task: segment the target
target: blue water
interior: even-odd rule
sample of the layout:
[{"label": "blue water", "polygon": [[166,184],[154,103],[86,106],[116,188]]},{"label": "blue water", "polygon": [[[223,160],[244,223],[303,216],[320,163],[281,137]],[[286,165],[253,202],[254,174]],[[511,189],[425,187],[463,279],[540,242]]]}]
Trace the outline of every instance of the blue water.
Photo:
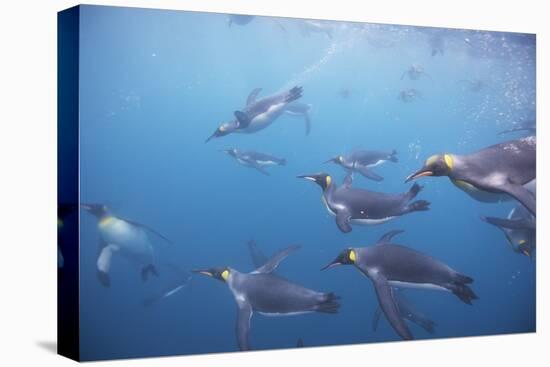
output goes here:
[{"label": "blue water", "polygon": [[[433,336],[415,325],[409,325],[416,339],[528,332],[535,331],[535,261],[511,251],[501,231],[479,220],[480,214],[505,217],[515,203],[483,204],[471,199],[444,178],[424,179],[420,199],[431,201],[431,211],[414,213],[378,226],[355,226],[350,234],[341,233],[320,200],[321,190],[312,183],[296,179],[297,175],[325,171],[339,184],[345,175],[341,168],[321,162],[354,149],[397,150],[399,161],[374,168],[385,180],[379,183],[355,176],[354,186],[390,194],[409,190],[402,180],[434,153],[467,153],[520,135],[500,136],[496,133],[535,116],[535,39],[530,35],[329,22],[331,34],[304,31],[303,20],[256,17],[247,25],[228,24],[228,15],[85,6],[81,13],[80,48],[80,201],[104,203],[116,214],[145,223],[173,240],[172,246],[152,235],[160,276],[144,283],[135,265],[115,258],[110,289],[97,281],[95,265],[99,238],[96,218],[82,211],[80,254],[81,358],[96,359],[236,351],[235,325],[236,304],[226,284],[200,276],[193,277],[184,289],[148,308],[141,302],[173,281],[164,265],[175,264],[183,270],[227,265],[244,272],[254,270],[245,243],[253,238],[267,255],[294,243],[303,247],[280,264],[279,275],[308,287],[342,296],[338,315],[314,314],[274,318],[256,315],[252,319],[251,343],[254,349],[290,348],[301,338],[306,346],[333,345],[401,340],[384,319],[375,333],[370,327],[377,300],[371,282],[350,266],[320,273],[319,269],[345,248],[372,245],[384,233],[395,228],[406,230],[394,242],[425,252],[475,279],[472,287],[480,299],[467,306],[450,293],[414,289],[406,293],[417,309],[437,323]],[[252,135],[235,134],[203,143],[221,123],[230,120],[252,89],[261,87],[263,97],[296,85],[303,86],[302,102],[311,104],[312,131],[305,137],[303,119],[284,115],[268,128]],[[288,159],[287,166],[270,168],[271,177],[239,165],[219,150],[232,147],[262,151]],[[429,75],[416,81],[400,77],[413,64],[421,65]],[[437,31],[444,41],[444,53],[432,56],[429,40]],[[407,104],[397,94],[407,88],[416,88],[422,96]],[[464,80],[483,80],[484,88],[474,92]]]}]

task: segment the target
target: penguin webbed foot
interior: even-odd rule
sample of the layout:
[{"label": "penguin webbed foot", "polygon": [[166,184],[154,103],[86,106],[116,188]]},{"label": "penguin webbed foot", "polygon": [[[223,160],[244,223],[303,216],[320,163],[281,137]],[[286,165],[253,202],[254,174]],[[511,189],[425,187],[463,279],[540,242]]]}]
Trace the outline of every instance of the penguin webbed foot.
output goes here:
[{"label": "penguin webbed foot", "polygon": [[462,274],[455,274],[456,279],[455,282],[450,288],[453,294],[455,294],[460,300],[469,305],[472,305],[472,300],[480,299],[474,292],[467,284],[473,283],[473,278],[467,276]]},{"label": "penguin webbed foot", "polygon": [[327,294],[325,294],[324,300],[316,306],[316,310],[317,312],[334,314],[338,312],[340,305],[338,301],[341,297],[335,295],[335,294],[331,292]]}]

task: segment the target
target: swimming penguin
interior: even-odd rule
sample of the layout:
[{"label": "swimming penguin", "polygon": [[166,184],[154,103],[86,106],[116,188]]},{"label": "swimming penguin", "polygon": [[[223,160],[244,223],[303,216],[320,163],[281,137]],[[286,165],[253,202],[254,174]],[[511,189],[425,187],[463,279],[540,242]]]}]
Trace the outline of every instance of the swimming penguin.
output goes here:
[{"label": "swimming penguin", "polygon": [[254,312],[270,316],[281,316],[315,312],[334,314],[338,311],[339,305],[337,301],[338,297],[331,293],[324,293],[311,290],[272,274],[282,260],[288,256],[292,251],[296,250],[299,246],[291,246],[275,254],[267,263],[250,273],[242,273],[229,267],[220,267],[193,271],[219,280],[227,284],[232,292],[238,307],[236,332],[239,350],[250,350],[249,338],[250,322]]},{"label": "swimming penguin", "polygon": [[374,286],[380,307],[391,325],[401,338],[407,340],[414,339],[401,314],[395,299],[393,287],[402,288],[406,287],[421,288],[450,291],[466,304],[470,304],[474,300],[478,298],[467,284],[473,283],[473,279],[457,272],[445,264],[413,249],[391,243],[392,237],[404,231],[394,230],[383,235],[374,246],[358,248],[349,248],[340,253],[337,258],[320,270],[324,270],[340,265],[354,265],[357,269],[371,280]]},{"label": "swimming penguin", "polygon": [[499,132],[498,135],[501,135],[514,132],[526,132],[530,134],[536,134],[536,124],[535,120],[527,120],[517,124],[512,128]]},{"label": "swimming penguin", "polygon": [[339,155],[326,161],[325,163],[332,162],[339,165],[348,171],[357,172],[366,178],[376,181],[382,181],[384,178],[371,171],[370,169],[388,161],[397,162],[398,160],[396,156],[397,152],[393,149],[391,153],[386,152],[376,151],[356,150],[347,156]]},{"label": "swimming penguin", "polygon": [[286,165],[286,159],[273,156],[268,154],[252,151],[240,151],[234,148],[222,150],[230,156],[236,159],[238,163],[246,167],[254,168],[260,172],[265,175],[270,175],[264,168],[270,166],[277,165],[282,166]]},{"label": "swimming penguin", "polygon": [[522,206],[518,205],[510,211],[506,219],[482,216],[481,219],[486,222],[495,226],[502,230],[510,246],[514,252],[530,257],[534,252],[536,245],[536,222],[534,217]]},{"label": "swimming penguin", "polygon": [[228,26],[231,27],[233,23],[239,25],[243,26],[248,24],[256,17],[252,15],[233,14],[229,14],[228,17]]},{"label": "swimming penguin", "polygon": [[491,146],[468,155],[440,154],[429,157],[421,169],[407,177],[405,182],[426,176],[448,176],[454,184],[478,201],[487,202],[497,202],[512,197],[518,200],[535,216],[536,202],[534,194],[524,187],[536,178],[536,138],[532,136],[522,139],[509,141]]},{"label": "swimming penguin", "polygon": [[106,205],[98,204],[81,204],[81,207],[93,215],[98,219],[98,226],[100,241],[98,250],[97,269],[97,275],[98,279],[102,285],[107,287],[111,284],[110,274],[112,258],[114,254],[119,254],[124,257],[141,266],[141,276],[144,281],[147,280],[150,274],[158,276],[157,270],[154,264],[154,254],[153,247],[147,235],[148,231],[160,237],[169,243],[172,243],[167,238],[144,224],[114,216]]},{"label": "swimming penguin", "polygon": [[65,225],[65,221],[66,217],[75,211],[79,207],[75,204],[58,203],[57,216],[58,240],[57,250],[58,275],[62,275],[59,271],[65,266],[65,259],[63,255],[65,244],[64,237],[62,231]]},{"label": "swimming penguin", "polygon": [[399,93],[398,97],[401,101],[405,103],[409,103],[414,101],[421,97],[421,93],[417,90],[413,88],[403,90]]},{"label": "swimming penguin", "polygon": [[331,176],[325,173],[304,175],[297,177],[312,181],[319,185],[323,191],[323,200],[330,214],[335,215],[338,228],[346,234],[352,230],[351,224],[373,225],[382,223],[390,220],[402,215],[417,211],[424,211],[429,210],[430,203],[424,200],[410,201],[415,198],[422,188],[421,186],[414,184],[408,192],[400,194],[387,194],[360,189],[352,188],[352,174],[347,175],[342,186],[338,187],[333,181]]},{"label": "swimming penguin", "polygon": [[[392,293],[400,315],[402,318],[416,324],[422,328],[428,333],[433,334],[435,330],[435,322],[431,320],[422,314],[417,311],[413,306],[406,298],[403,294],[403,290],[398,288],[392,287]],[[378,326],[379,320],[382,312],[379,306],[375,311],[373,315],[372,326],[373,331],[376,331]]]},{"label": "swimming penguin", "polygon": [[400,79],[403,80],[405,76],[407,76],[412,80],[417,80],[424,76],[429,77],[431,78],[429,74],[427,74],[422,66],[416,65],[411,65],[402,75]]},{"label": "swimming penguin", "polygon": [[308,113],[310,106],[295,102],[302,96],[302,87],[296,86],[289,90],[282,93],[270,96],[257,100],[257,97],[262,89],[258,88],[254,89],[248,97],[245,108],[241,111],[234,111],[235,119],[220,125],[216,130],[205,142],[207,142],[214,138],[218,138],[233,133],[254,133],[264,129],[273,123],[279,117],[284,113],[291,115],[304,117],[306,126],[306,135],[308,135],[310,130],[310,119]]}]

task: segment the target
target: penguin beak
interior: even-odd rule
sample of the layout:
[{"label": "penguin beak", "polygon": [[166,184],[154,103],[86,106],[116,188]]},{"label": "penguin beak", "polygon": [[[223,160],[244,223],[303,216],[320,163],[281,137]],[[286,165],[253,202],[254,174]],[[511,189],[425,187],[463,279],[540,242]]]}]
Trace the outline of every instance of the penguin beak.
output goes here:
[{"label": "penguin beak", "polygon": [[216,137],[217,137],[217,129],[212,135],[205,140],[205,143],[207,143],[212,139]]},{"label": "penguin beak", "polygon": [[214,272],[213,274],[212,269],[201,269],[197,270],[192,270],[193,273],[197,273],[211,277],[215,276],[214,275]]},{"label": "penguin beak", "polygon": [[337,159],[336,158],[332,158],[328,160],[322,163],[325,163],[323,164],[332,163],[336,163],[337,161]]},{"label": "penguin beak", "polygon": [[407,183],[418,178],[428,176],[432,176],[433,174],[434,173],[430,170],[426,168],[423,168],[418,171],[410,175],[406,178],[405,183]]},{"label": "penguin beak", "polygon": [[338,258],[333,261],[320,269],[321,271],[341,265],[343,264],[339,261],[339,258]]},{"label": "penguin beak", "polygon": [[299,175],[301,176],[297,176],[297,178],[300,178],[315,182],[317,182],[317,175]]}]

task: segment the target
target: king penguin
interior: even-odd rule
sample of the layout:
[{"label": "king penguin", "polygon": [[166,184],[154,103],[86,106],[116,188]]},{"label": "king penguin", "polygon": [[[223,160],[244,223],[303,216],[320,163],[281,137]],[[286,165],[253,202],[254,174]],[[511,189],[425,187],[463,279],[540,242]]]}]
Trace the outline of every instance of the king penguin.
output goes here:
[{"label": "king penguin", "polygon": [[96,262],[98,279],[103,286],[109,287],[111,283],[110,273],[112,262],[112,258],[114,254],[119,254],[141,267],[141,276],[144,281],[148,279],[149,273],[158,276],[157,270],[154,264],[154,252],[153,247],[147,235],[148,231],[160,237],[170,243],[168,239],[156,231],[145,225],[134,221],[114,216],[106,205],[98,204],[81,204],[81,207],[93,215],[98,219],[98,227],[100,240],[98,250],[98,257]]},{"label": "king penguin", "polygon": [[411,202],[421,190],[421,186],[414,184],[408,192],[400,194],[388,194],[364,190],[351,187],[352,181],[352,173],[347,175],[342,186],[338,187],[333,181],[331,176],[325,173],[304,175],[297,177],[312,181],[319,185],[323,191],[323,201],[330,213],[336,217],[336,223],[338,227],[342,232],[347,233],[352,230],[351,224],[372,225],[379,224],[390,220],[402,215],[417,211],[425,211],[429,209],[429,202],[422,200]]},{"label": "king penguin", "polygon": [[234,119],[228,122],[221,124],[205,142],[207,142],[214,138],[218,138],[233,133],[244,133],[246,134],[255,133],[268,127],[279,117],[284,113],[295,116],[303,116],[306,124],[306,135],[308,135],[310,130],[309,105],[302,104],[295,101],[302,97],[302,87],[296,86],[287,91],[260,99],[256,99],[262,89],[257,87],[250,93],[246,102],[246,107],[241,111],[238,110],[234,112]]},{"label": "king penguin", "polygon": [[285,158],[280,158],[269,154],[253,151],[242,151],[234,148],[222,150],[231,157],[235,159],[240,165],[247,167],[253,168],[265,175],[269,176],[270,174],[265,169],[266,167],[278,165],[279,166],[285,166],[287,162]]},{"label": "king penguin", "polygon": [[274,275],[273,272],[284,258],[299,247],[292,246],[278,252],[262,266],[250,273],[242,273],[230,267],[221,267],[198,270],[193,271],[221,281],[227,284],[233,295],[238,307],[236,332],[238,345],[240,350],[250,350],[249,335],[251,318],[255,312],[269,316],[279,316],[292,315],[315,312],[334,314],[338,311],[339,305],[337,301],[338,297],[331,293],[324,293],[312,290],[286,280],[279,276]]},{"label": "king penguin", "polygon": [[518,205],[511,210],[506,218],[487,217],[483,216],[480,218],[484,221],[497,227],[502,230],[512,250],[516,253],[531,257],[536,247],[536,222],[534,217],[521,205]]},{"label": "king penguin", "polygon": [[496,202],[512,197],[524,205],[532,214],[536,216],[536,203],[535,196],[524,186],[529,184],[536,179],[536,139],[533,135],[529,137],[505,142],[491,146],[468,155],[440,154],[429,157],[421,169],[407,177],[405,182],[426,176],[448,176],[453,183],[476,200],[484,202]]},{"label": "king penguin", "polygon": [[379,304],[386,317],[399,336],[406,340],[414,339],[401,314],[395,299],[393,287],[401,287],[424,288],[450,291],[466,304],[471,304],[471,301],[478,298],[467,284],[472,283],[473,279],[457,272],[445,264],[413,249],[391,243],[392,238],[403,231],[395,230],[384,234],[374,246],[358,248],[349,248],[340,253],[337,258],[320,270],[324,270],[340,265],[353,265],[373,282]]},{"label": "king penguin", "polygon": [[391,152],[356,150],[347,156],[337,155],[324,163],[329,163],[331,162],[339,165],[349,172],[357,172],[366,178],[376,181],[382,181],[383,177],[370,170],[375,167],[388,161],[394,162],[394,163],[398,161],[396,154],[397,154],[396,150],[392,150]]}]

